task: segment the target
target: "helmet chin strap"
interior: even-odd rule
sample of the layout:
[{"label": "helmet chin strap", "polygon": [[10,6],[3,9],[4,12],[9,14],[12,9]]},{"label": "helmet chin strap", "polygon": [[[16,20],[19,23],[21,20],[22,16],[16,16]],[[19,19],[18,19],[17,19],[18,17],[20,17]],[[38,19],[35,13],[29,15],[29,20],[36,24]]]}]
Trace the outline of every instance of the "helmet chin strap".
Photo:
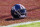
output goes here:
[{"label": "helmet chin strap", "polygon": [[21,14],[17,11],[16,10],[16,9],[14,10],[21,16]]},{"label": "helmet chin strap", "polygon": [[21,14],[17,11],[16,11],[15,6],[11,9],[13,10],[14,7],[15,12],[17,12],[20,16]]}]

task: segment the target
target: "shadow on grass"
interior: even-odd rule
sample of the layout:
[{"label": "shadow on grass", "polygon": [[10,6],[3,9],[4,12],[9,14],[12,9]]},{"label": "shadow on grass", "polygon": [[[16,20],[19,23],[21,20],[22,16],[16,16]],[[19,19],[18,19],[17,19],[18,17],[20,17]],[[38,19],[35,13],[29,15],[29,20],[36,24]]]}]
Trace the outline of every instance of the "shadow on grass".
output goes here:
[{"label": "shadow on grass", "polygon": [[7,18],[9,19],[5,19],[5,21],[16,20],[25,19],[23,18],[15,18],[11,19],[13,18]]}]

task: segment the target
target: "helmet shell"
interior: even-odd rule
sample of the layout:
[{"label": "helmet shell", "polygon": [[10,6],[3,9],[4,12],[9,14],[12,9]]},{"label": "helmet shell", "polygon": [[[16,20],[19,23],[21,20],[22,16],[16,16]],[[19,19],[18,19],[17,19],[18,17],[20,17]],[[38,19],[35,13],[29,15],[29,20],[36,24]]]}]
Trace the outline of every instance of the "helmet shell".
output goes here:
[{"label": "helmet shell", "polygon": [[14,9],[19,10],[20,9],[24,9],[26,8],[22,5],[20,4],[16,4],[11,8]]},{"label": "helmet shell", "polygon": [[[18,16],[18,18],[21,18],[22,17],[22,18],[26,16],[26,8],[22,5],[21,4],[16,4],[12,7],[12,9],[11,9],[11,14],[14,17],[14,16]],[[18,11],[19,13],[17,13],[16,11]],[[14,14],[16,12],[16,14]],[[21,14],[21,15],[18,15]],[[22,16],[23,15],[23,16]]]}]

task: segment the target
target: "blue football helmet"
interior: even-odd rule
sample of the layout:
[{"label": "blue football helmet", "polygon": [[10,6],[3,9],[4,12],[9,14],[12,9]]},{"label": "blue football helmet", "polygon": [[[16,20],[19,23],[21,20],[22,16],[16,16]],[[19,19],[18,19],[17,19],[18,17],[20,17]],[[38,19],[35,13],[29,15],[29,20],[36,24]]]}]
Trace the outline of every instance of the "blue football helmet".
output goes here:
[{"label": "blue football helmet", "polygon": [[11,15],[15,18],[22,18],[26,17],[26,9],[23,5],[19,4],[15,4],[12,8],[11,11]]}]

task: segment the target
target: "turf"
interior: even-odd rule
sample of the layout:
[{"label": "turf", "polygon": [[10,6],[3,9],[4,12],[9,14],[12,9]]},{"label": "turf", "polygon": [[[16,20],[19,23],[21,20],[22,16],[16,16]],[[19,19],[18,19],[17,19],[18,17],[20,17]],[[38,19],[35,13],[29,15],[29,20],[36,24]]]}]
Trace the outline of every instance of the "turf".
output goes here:
[{"label": "turf", "polygon": [[[40,27],[40,22],[32,23],[31,24],[19,25],[19,26],[14,26],[14,27]],[[12,27],[13,27],[13,26]]]}]

